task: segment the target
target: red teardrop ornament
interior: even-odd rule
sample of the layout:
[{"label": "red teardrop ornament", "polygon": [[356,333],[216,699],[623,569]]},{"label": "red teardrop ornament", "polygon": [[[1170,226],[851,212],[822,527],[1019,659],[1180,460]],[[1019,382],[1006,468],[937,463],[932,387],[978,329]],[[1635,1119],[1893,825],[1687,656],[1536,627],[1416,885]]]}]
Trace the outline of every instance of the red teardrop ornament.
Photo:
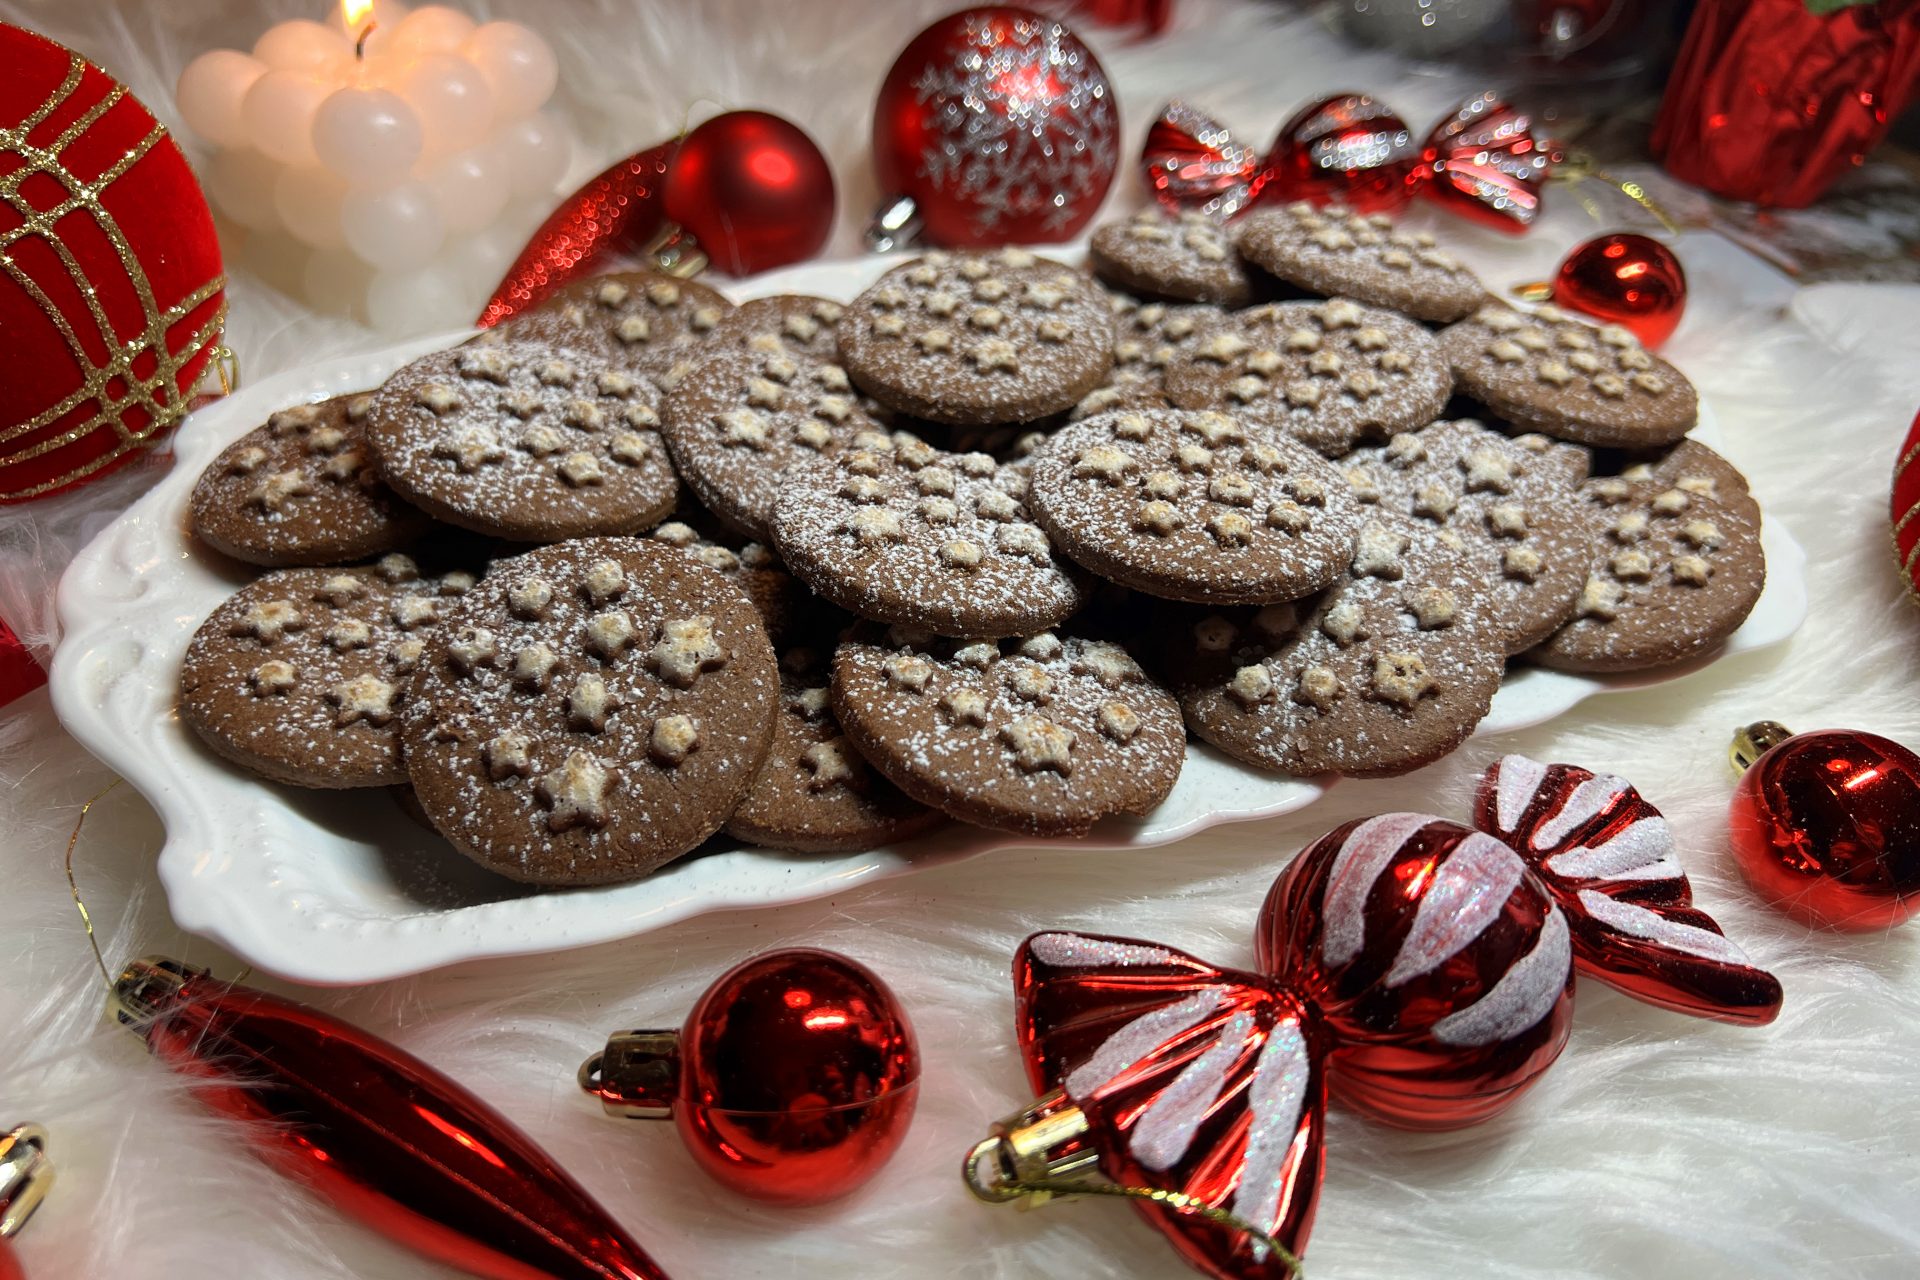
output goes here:
[{"label": "red teardrop ornament", "polygon": [[1826,730],[1795,735],[1772,747],[1744,772],[1732,798],[1729,819],[1733,854],[1744,876],[1763,897],[1799,920],[1840,929],[1877,931],[1904,922],[1920,909],[1920,758],[1901,745],[1879,735],[1849,730]]},{"label": "red teardrop ornament", "polygon": [[1420,173],[1423,192],[1450,212],[1506,234],[1524,233],[1539,216],[1545,183],[1554,157],[1533,136],[1531,118],[1490,91],[1467,100],[1437,124],[1428,137],[1421,156]]},{"label": "red teardrop ornament", "polygon": [[863,965],[822,949],[785,949],[756,956],[718,978],[694,1006],[680,1032],[620,1032],[582,1069],[581,1082],[612,1113],[637,1118],[673,1118],[687,1147],[704,1170],[731,1189],[757,1199],[796,1205],[830,1201],[864,1184],[892,1157],[905,1135],[917,1102],[919,1058],[912,1027],[889,987]]},{"label": "red teardrop ornament", "polygon": [[816,144],[802,129],[782,117],[761,111],[730,111],[701,123],[682,140],[667,170],[664,187],[667,215],[691,232],[717,270],[737,277],[812,258],[826,242],[834,223],[835,193],[831,168]]},{"label": "red teardrop ornament", "polygon": [[1675,331],[1684,313],[1688,287],[1684,271],[1676,255],[1665,245],[1646,236],[1632,233],[1616,233],[1593,238],[1576,247],[1562,262],[1552,284],[1554,303],[1630,330],[1649,348],[1658,347]]},{"label": "red teardrop ornament", "polygon": [[1399,211],[1412,199],[1423,152],[1403,119],[1375,98],[1361,94],[1340,94],[1306,106],[1281,127],[1268,156],[1269,181],[1265,198],[1283,201],[1305,200],[1317,204],[1338,203],[1362,213]]},{"label": "red teardrop ornament", "polygon": [[261,1154],[352,1218],[436,1260],[490,1280],[665,1280],[665,1274],[552,1158],[488,1104],[425,1062],[323,1012],[165,960],[148,959],[129,966],[115,987],[117,1013],[167,1066],[200,1082],[194,1095],[213,1109],[241,1122]]},{"label": "red teardrop ornament", "polygon": [[1164,107],[1149,131],[1140,160],[1152,195],[1172,214],[1196,210],[1225,220],[1249,207],[1266,180],[1264,161],[1252,149],[1235,141],[1225,125],[1176,98]]}]

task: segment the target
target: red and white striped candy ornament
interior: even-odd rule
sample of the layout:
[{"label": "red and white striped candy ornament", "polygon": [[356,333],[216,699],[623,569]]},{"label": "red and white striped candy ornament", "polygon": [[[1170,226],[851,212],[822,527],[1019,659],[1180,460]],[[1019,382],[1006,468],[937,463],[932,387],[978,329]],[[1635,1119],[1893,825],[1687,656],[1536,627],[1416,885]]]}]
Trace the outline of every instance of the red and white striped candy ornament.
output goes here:
[{"label": "red and white striped candy ornament", "polygon": [[1295,1272],[1312,1224],[1323,1164],[1324,1101],[1329,1086],[1369,1113],[1397,1124],[1430,1128],[1472,1123],[1508,1105],[1551,1064],[1566,1042],[1571,1015],[1571,961],[1566,923],[1545,888],[1501,841],[1440,818],[1391,813],[1340,827],[1305,850],[1277,883],[1261,916],[1262,974],[1223,969],[1157,944],[1081,934],[1043,933],[1026,940],[1015,959],[1016,1024],[1030,1082],[1043,1095],[973,1148],[965,1173],[975,1193],[990,1201],[1066,1191],[1129,1195],[1189,1263],[1219,1280],[1271,1278]]}]

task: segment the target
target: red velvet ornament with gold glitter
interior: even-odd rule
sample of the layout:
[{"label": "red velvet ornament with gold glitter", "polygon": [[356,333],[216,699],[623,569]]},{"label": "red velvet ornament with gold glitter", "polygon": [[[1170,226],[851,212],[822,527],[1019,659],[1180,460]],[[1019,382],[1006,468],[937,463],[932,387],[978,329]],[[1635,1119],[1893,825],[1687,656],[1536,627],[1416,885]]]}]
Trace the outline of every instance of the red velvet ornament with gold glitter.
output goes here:
[{"label": "red velvet ornament with gold glitter", "polygon": [[76,54],[29,31],[0,23],[0,182],[13,196],[0,204],[0,336],[0,502],[20,501],[56,492],[116,468],[165,437],[185,415],[190,395],[218,340],[225,317],[225,278],[210,212],[185,159],[162,126],[121,84]]},{"label": "red velvet ornament with gold glitter", "polygon": [[581,1067],[579,1082],[614,1116],[673,1120],[698,1165],[723,1185],[748,1197],[788,1205],[816,1204],[844,1196],[870,1179],[900,1146],[916,1107],[920,1065],[916,1040],[904,1010],[886,984],[863,965],[831,952],[800,947],[759,954],[719,977],[694,1005],[680,1031],[621,1031]]}]

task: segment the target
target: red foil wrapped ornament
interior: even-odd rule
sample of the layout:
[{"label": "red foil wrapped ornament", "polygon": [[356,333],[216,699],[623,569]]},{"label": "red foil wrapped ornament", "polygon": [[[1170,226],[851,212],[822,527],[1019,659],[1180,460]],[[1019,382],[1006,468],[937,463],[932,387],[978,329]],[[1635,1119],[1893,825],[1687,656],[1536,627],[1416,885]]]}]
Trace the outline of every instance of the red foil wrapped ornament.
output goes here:
[{"label": "red foil wrapped ornament", "polygon": [[204,971],[154,957],[128,966],[115,985],[111,1009],[168,1067],[199,1082],[195,1097],[243,1125],[266,1160],[303,1182],[344,1214],[431,1258],[488,1280],[665,1280],[665,1274],[553,1159],[485,1102],[428,1064],[327,1014],[262,992],[214,980]]},{"label": "red foil wrapped ornament", "polygon": [[1161,205],[1175,215],[1192,210],[1225,220],[1233,217],[1251,205],[1266,182],[1265,162],[1254,150],[1236,142],[1225,125],[1176,98],[1164,107],[1148,132],[1140,161],[1150,190]]},{"label": "red foil wrapped ornament", "polygon": [[966,9],[936,21],[912,39],[888,72],[875,103],[872,148],[883,203],[867,236],[870,246],[884,251],[916,237],[950,248],[1069,241],[1089,223],[1105,197],[1118,163],[1119,115],[1113,91],[1096,57],[1064,24],[1028,9],[994,6]]},{"label": "red foil wrapped ornament", "polygon": [[1414,180],[1420,192],[1453,214],[1506,234],[1521,234],[1530,228],[1540,213],[1543,190],[1556,158],[1533,137],[1531,117],[1489,91],[1466,100],[1428,133]]},{"label": "red foil wrapped ornament", "polygon": [[1735,862],[1754,889],[1772,905],[1809,924],[1846,930],[1879,931],[1905,922],[1920,910],[1920,757],[1885,737],[1849,729],[1793,734],[1771,721],[1743,728],[1734,739],[1733,760],[1743,771],[1730,803],[1729,828]]},{"label": "red foil wrapped ornament", "polygon": [[579,1082],[614,1116],[673,1120],[690,1152],[705,1171],[734,1191],[758,1199],[789,1205],[817,1204],[843,1196],[869,1180],[900,1146],[916,1106],[920,1064],[912,1027],[889,987],[864,966],[836,954],[810,948],[763,953],[719,977],[697,1002],[680,1031],[621,1031],[581,1067]]},{"label": "red foil wrapped ornament", "polygon": [[1267,198],[1286,202],[1337,203],[1361,213],[1396,212],[1411,202],[1420,171],[1423,152],[1403,119],[1384,104],[1365,94],[1339,94],[1306,106],[1282,126],[1268,154]]},{"label": "red foil wrapped ornament", "polygon": [[49,39],[0,23],[0,182],[10,195],[0,206],[0,243],[5,245],[7,269],[0,280],[0,502],[22,501],[69,488],[123,465],[170,433],[187,411],[189,399],[219,339],[226,312],[221,256],[208,206],[180,150],[145,107],[105,72]]},{"label": "red foil wrapped ornament", "polygon": [[1673,334],[1684,314],[1689,290],[1684,270],[1673,251],[1660,242],[1636,233],[1614,233],[1591,239],[1578,246],[1561,262],[1551,286],[1552,300],[1558,305],[1628,329],[1649,349],[1657,348]]},{"label": "red foil wrapped ornament", "polygon": [[965,1176],[977,1196],[996,1201],[1081,1189],[1128,1194],[1189,1263],[1218,1280],[1271,1279],[1294,1271],[1312,1225],[1322,1167],[1324,1097],[1328,1088],[1369,1114],[1409,1128],[1445,1128],[1481,1120],[1510,1104],[1552,1063],[1566,1042],[1571,1016],[1571,957],[1567,921],[1522,860],[1495,838],[1425,814],[1391,814],[1345,824],[1303,851],[1269,893],[1257,935],[1262,974],[1225,970],[1155,943],[1068,933],[1036,934],[1015,959],[1016,1027],[1030,1082],[1042,1096],[969,1152]]},{"label": "red foil wrapped ornament", "polygon": [[701,123],[682,139],[665,174],[664,195],[667,216],[690,232],[715,268],[735,277],[814,257],[827,242],[835,218],[835,194],[831,166],[804,130],[781,117],[762,111],[730,111]]}]

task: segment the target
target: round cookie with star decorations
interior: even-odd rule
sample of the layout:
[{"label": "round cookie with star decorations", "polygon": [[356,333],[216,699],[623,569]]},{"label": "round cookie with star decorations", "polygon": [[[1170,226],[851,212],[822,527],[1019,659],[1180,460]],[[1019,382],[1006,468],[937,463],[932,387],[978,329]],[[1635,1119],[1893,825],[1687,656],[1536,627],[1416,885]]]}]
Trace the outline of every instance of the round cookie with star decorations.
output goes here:
[{"label": "round cookie with star decorations", "polygon": [[187,646],[180,678],[180,715],[217,754],[275,781],[314,788],[378,787],[405,783],[396,719],[407,701],[414,672],[449,606],[473,587],[473,575],[463,572],[424,578],[411,558],[395,554],[365,568],[292,568],[267,573],[231,596],[202,623]]},{"label": "round cookie with star decorations", "polygon": [[1143,302],[1122,293],[1108,295],[1115,329],[1114,362],[1102,384],[1082,398],[1068,414],[1073,421],[1118,408],[1162,408],[1171,405],[1166,393],[1166,372],[1177,353],[1199,342],[1207,332],[1225,320],[1227,313],[1214,305]]},{"label": "round cookie with star decorations", "polygon": [[1648,352],[1631,332],[1620,326],[1593,326],[1553,306],[1540,307],[1530,313],[1491,303],[1441,333],[1439,341],[1460,392],[1475,399],[1503,419],[1563,440],[1599,447],[1646,449],[1674,444],[1694,426],[1698,411],[1697,393],[1689,381],[1669,363]]},{"label": "round cookie with star decorations", "polygon": [[1234,309],[1251,303],[1255,292],[1246,265],[1220,222],[1193,211],[1172,218],[1155,206],[1141,211],[1132,218],[1103,225],[1091,237],[1089,256],[1094,272],[1106,283],[1147,297],[1213,304]]},{"label": "round cookie with star decorations", "polygon": [[466,346],[428,355],[400,369],[375,394],[368,414],[367,437],[382,478],[399,496],[450,524],[488,535],[522,542],[549,542],[571,537],[645,530],[672,510],[680,487],[658,428],[657,393],[650,382],[589,355],[528,342]]},{"label": "round cookie with star decorations", "polygon": [[1238,223],[1234,240],[1242,256],[1287,283],[1326,297],[1344,296],[1431,322],[1446,323],[1465,316],[1487,301],[1486,288],[1463,262],[1440,247],[1430,233],[1400,231],[1385,214],[1359,215],[1337,208],[1296,203],[1281,207],[1256,210]]},{"label": "round cookie with star decorations", "polygon": [[740,303],[722,319],[698,348],[700,358],[731,348],[748,347],[766,352],[781,351],[793,358],[832,362],[837,360],[837,325],[845,309],[842,303],[810,295],[774,295]]},{"label": "round cookie with star decorations", "polygon": [[1620,472],[1620,477],[1634,484],[1650,484],[1672,488],[1741,510],[1757,523],[1760,516],[1759,504],[1752,498],[1746,478],[1732,463],[1709,447],[1691,439],[1684,439],[1670,448],[1638,455]]},{"label": "round cookie with star decorations", "polygon": [[927,628],[942,635],[971,637],[1031,634],[1053,625],[1075,611],[1086,599],[1086,578],[1058,554],[1044,531],[1029,518],[1025,469],[981,453],[949,454],[903,432],[890,439],[874,432],[824,466],[790,471],[773,513],[772,542],[792,573],[827,600],[863,618]]},{"label": "round cookie with star decorations", "polygon": [[662,430],[680,474],[704,505],[729,524],[752,538],[766,538],[773,507],[784,485],[787,468],[834,457],[864,432],[885,431],[877,405],[851,385],[846,369],[829,359],[762,344],[740,346],[705,359],[684,378],[662,408]]},{"label": "round cookie with star decorations", "polygon": [[1368,508],[1391,512],[1452,536],[1488,592],[1491,617],[1504,654],[1520,653],[1545,639],[1570,618],[1585,581],[1595,524],[1570,481],[1566,463],[1547,444],[1517,441],[1471,420],[1437,422],[1417,431],[1397,435],[1386,445],[1357,450],[1339,464],[1352,493]]},{"label": "round cookie with star decorations", "polygon": [[1441,757],[1464,741],[1487,712],[1504,671],[1504,657],[1477,570],[1436,530],[1384,512],[1363,526],[1348,574],[1313,601],[1234,611],[1180,611],[1164,617],[1158,646],[1164,671],[1176,687],[1189,727],[1200,737],[1248,764],[1295,775],[1387,776],[1407,772]]},{"label": "round cookie with star decorations", "polygon": [[1236,313],[1174,356],[1166,372],[1167,395],[1178,408],[1220,409],[1248,422],[1277,428],[1328,456],[1339,457],[1357,445],[1423,426],[1440,415],[1452,391],[1452,379],[1434,338],[1423,327],[1396,314],[1337,297],[1325,302],[1277,302]]},{"label": "round cookie with star decorations", "polygon": [[908,797],[867,763],[844,734],[830,704],[831,650],[796,644],[780,653],[781,696],[772,745],[747,794],[725,824],[726,834],[761,847],[802,852],[838,852],[874,849],[912,837],[944,821],[943,814]]},{"label": "round cookie with star decorations", "polygon": [[223,450],[199,476],[189,500],[189,523],[196,537],[219,552],[250,563],[269,566],[334,564],[363,559],[402,546],[425,533],[432,521],[422,512],[398,500],[380,478],[370,458],[364,430],[371,394],[356,393],[282,410]]},{"label": "round cookie with star decorations", "polygon": [[625,272],[587,278],[565,286],[538,307],[514,317],[480,337],[479,343],[529,341],[593,354],[624,371],[652,379],[664,390],[698,357],[700,349],[734,308],[724,296],[703,284],[657,273]]},{"label": "round cookie with star decorations", "polygon": [[[674,547],[731,582],[745,593],[759,612],[770,638],[778,645],[801,620],[823,611],[823,607],[783,566],[774,552],[762,543],[721,536],[718,529],[701,530],[685,519],[675,519],[656,526],[647,536],[654,541]],[[717,524],[709,515],[704,524]]]},{"label": "round cookie with star decorations", "polygon": [[908,628],[860,627],[836,652],[831,694],[833,709],[849,739],[869,761],[907,794],[966,822],[1039,836],[1078,835],[1109,813],[1148,814],[1170,793],[1185,759],[1185,734],[1177,704],[1117,644],[1046,632],[1024,639],[967,642],[936,639]]},{"label": "round cookie with star decorations", "polygon": [[1103,299],[1090,279],[1057,262],[1017,249],[989,253],[932,253],[891,270],[849,305],[838,327],[840,356],[854,382],[884,405],[915,417],[960,426],[1032,421],[1069,408],[1099,384],[1112,362],[1113,331]]},{"label": "round cookie with star decorations", "polygon": [[408,768],[419,803],[438,831],[482,866],[519,881],[561,885],[595,884],[636,878],[692,849],[718,830],[746,793],[771,741],[780,685],[773,652],[754,606],[738,588],[672,546],[643,539],[593,538],[562,543],[499,562],[461,603],[421,659],[402,730]]},{"label": "round cookie with star decorations", "polygon": [[1293,439],[1217,411],[1123,410],[1078,422],[1051,436],[1034,454],[1028,499],[1036,520],[1069,558],[1103,577],[1154,596],[1199,603],[1266,603],[1300,598],[1326,586],[1347,570],[1359,524],[1359,505],[1332,465]]},{"label": "round cookie with star decorations", "polygon": [[1575,672],[1640,671],[1688,660],[1717,646],[1743,623],[1764,590],[1765,568],[1757,509],[1744,495],[1730,493],[1724,502],[1653,476],[1638,481],[1615,477],[1591,480],[1582,492],[1600,515],[1599,548],[1590,551],[1573,618],[1529,655],[1542,665]]}]

